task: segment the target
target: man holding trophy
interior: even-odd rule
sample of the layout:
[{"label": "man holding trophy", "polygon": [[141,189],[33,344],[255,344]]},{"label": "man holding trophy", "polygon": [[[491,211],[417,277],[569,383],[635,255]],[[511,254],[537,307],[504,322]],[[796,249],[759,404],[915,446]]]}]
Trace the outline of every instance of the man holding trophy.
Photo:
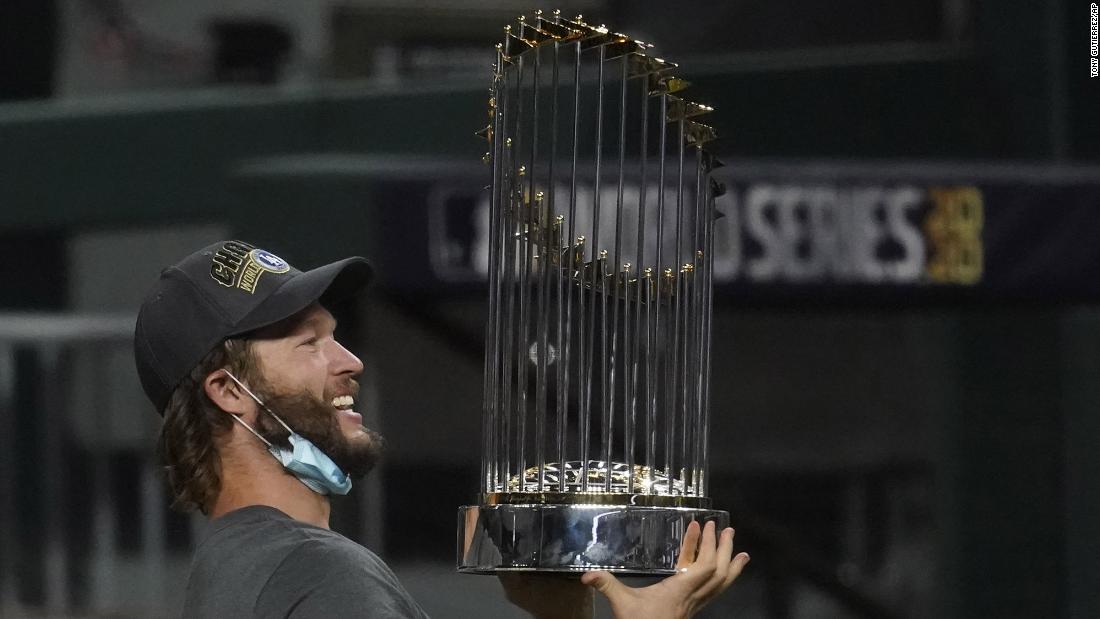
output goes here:
[{"label": "man holding trophy", "polygon": [[[183,617],[426,617],[378,556],[329,529],[329,494],[347,494],[353,478],[367,473],[379,455],[383,439],[363,426],[353,409],[362,362],[333,338],[334,320],[322,304],[362,290],[371,273],[363,258],[351,258],[302,273],[271,253],[234,240],[206,247],[164,271],[142,307],[135,337],[135,352],[144,390],[165,418],[160,445],[177,503],[200,510],[211,519],[211,532],[195,552]],[[630,590],[605,571],[585,574],[581,582],[607,594],[619,617],[685,617],[729,585],[747,561],[745,554],[731,561],[732,531],[725,530],[717,546],[712,525],[700,533],[697,524],[685,537],[682,572],[652,587]],[[591,616],[591,599],[575,579],[530,576],[505,580],[510,599],[540,617]],[[240,287],[249,271],[257,275],[251,286]],[[698,558],[687,558],[698,547]]]},{"label": "man holding trophy", "polygon": [[[705,492],[713,187],[706,173],[717,164],[702,148],[714,131],[689,119],[710,109],[671,95],[685,85],[666,73],[673,65],[646,55],[646,45],[576,20],[538,15],[509,34],[499,49],[486,136],[492,145],[493,199],[482,490],[479,503],[459,510],[459,571],[498,574],[509,600],[538,618],[591,617],[595,590],[605,595],[618,619],[687,618],[734,582],[750,558],[734,553],[727,512],[712,510]],[[164,420],[159,444],[177,506],[199,510],[211,519],[211,531],[196,550],[187,589],[184,617],[423,617],[427,616],[377,555],[329,529],[330,494],[343,494],[378,461],[384,441],[354,411],[362,362],[334,338],[335,321],[325,305],[364,291],[372,271],[358,256],[302,272],[271,252],[240,241],[222,241],[202,249],[164,270],[141,306],[135,333],[135,357],[143,388]],[[668,575],[652,587],[631,588],[612,573]],[[617,187],[614,207],[600,213],[601,183]],[[577,198],[577,185],[593,185],[591,204]],[[589,121],[596,125],[594,144],[578,138]],[[606,123],[617,124],[618,138],[603,138]],[[600,167],[609,149],[617,164]],[[640,123],[638,135],[627,134],[627,123]],[[591,161],[595,169],[585,173],[577,161]],[[641,193],[629,200],[626,185]]]}]

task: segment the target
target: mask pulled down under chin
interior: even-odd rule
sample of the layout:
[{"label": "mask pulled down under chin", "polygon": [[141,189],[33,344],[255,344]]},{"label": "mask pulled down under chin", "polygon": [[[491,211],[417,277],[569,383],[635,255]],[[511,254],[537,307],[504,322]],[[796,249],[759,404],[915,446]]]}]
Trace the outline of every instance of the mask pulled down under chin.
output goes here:
[{"label": "mask pulled down under chin", "polygon": [[294,450],[274,445],[269,447],[269,452],[288,470],[313,491],[324,495],[331,494],[346,495],[352,487],[351,479],[325,454],[310,441],[292,431],[288,438]]}]

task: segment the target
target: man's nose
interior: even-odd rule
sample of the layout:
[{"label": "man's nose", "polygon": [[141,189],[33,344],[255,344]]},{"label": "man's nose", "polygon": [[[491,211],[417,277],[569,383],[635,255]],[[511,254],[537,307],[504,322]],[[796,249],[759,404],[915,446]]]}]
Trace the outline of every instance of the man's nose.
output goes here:
[{"label": "man's nose", "polygon": [[334,351],[332,365],[333,373],[339,375],[346,375],[357,376],[363,372],[364,366],[361,360],[338,342],[333,341]]}]

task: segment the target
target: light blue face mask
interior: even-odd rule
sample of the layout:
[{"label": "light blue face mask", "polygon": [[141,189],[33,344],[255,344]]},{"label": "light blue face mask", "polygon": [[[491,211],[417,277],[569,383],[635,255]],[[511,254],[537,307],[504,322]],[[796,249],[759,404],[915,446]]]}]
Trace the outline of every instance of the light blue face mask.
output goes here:
[{"label": "light blue face mask", "polygon": [[323,452],[310,441],[296,433],[277,415],[272,411],[246,386],[226,369],[225,373],[265,411],[287,430],[292,449],[274,445],[236,415],[231,416],[267,445],[269,452],[289,471],[311,490],[323,495],[333,494],[346,495],[353,486],[349,476],[344,472]]}]

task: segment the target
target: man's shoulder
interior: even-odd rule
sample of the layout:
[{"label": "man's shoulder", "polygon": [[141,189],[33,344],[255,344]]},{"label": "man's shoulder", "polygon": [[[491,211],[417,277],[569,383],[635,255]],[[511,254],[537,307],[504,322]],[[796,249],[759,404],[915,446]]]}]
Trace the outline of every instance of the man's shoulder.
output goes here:
[{"label": "man's shoulder", "polygon": [[389,573],[389,568],[377,555],[362,545],[334,532],[323,530],[319,531],[303,530],[292,536],[293,547],[287,560],[299,564],[327,565],[331,569],[337,569],[344,572],[375,572],[379,570]]},{"label": "man's shoulder", "polygon": [[[386,564],[367,548],[335,532],[294,520],[274,508],[255,506],[233,512],[214,521],[207,536],[196,551],[189,584],[186,616],[284,616],[287,608],[315,609],[301,616],[356,617],[352,610],[376,612],[379,608],[390,608],[392,613],[377,616],[417,617],[424,616]],[[371,604],[371,609],[360,608],[355,604]]]},{"label": "man's shoulder", "polygon": [[323,536],[302,527],[287,515],[276,509],[263,506],[249,506],[229,513],[212,521],[205,535],[193,554],[188,584],[185,616],[196,617],[250,615],[254,604],[266,585],[287,563],[299,547]]},{"label": "man's shoulder", "polygon": [[243,560],[268,565],[268,569],[275,569],[293,556],[293,561],[308,561],[321,558],[324,564],[345,568],[384,567],[384,563],[370,550],[336,532],[293,519],[277,509],[265,506],[250,506],[230,513],[212,522],[210,530],[199,545],[194,556],[194,563],[218,564]]},{"label": "man's shoulder", "polygon": [[209,534],[199,547],[196,558],[204,557],[209,561],[237,560],[242,556],[263,557],[262,561],[269,564],[271,570],[304,565],[322,566],[326,571],[357,572],[382,572],[388,576],[392,573],[382,560],[367,548],[336,532],[296,520],[275,508],[264,506],[248,506],[234,511],[214,521]]},{"label": "man's shoulder", "polygon": [[300,540],[272,573],[259,595],[256,608],[259,616],[278,615],[279,609],[296,608],[302,617],[359,617],[363,616],[404,618],[427,617],[404,588],[392,571],[380,558],[368,549],[336,533],[326,531]]}]

